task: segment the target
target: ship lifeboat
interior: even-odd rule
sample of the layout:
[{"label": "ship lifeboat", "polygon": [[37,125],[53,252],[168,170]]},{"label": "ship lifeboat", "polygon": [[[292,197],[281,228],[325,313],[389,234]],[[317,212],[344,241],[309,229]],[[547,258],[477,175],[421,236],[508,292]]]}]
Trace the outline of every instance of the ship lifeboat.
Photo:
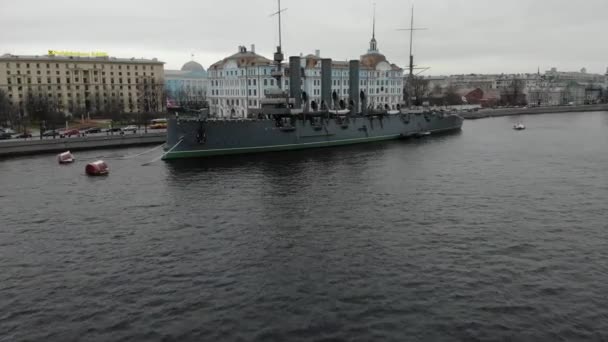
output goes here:
[{"label": "ship lifeboat", "polygon": [[69,150],[58,155],[57,157],[59,164],[66,164],[73,163],[75,160],[73,156]]},{"label": "ship lifeboat", "polygon": [[109,173],[109,169],[107,165],[104,161],[100,160],[86,164],[85,171],[87,175],[92,176],[101,176],[106,175]]}]

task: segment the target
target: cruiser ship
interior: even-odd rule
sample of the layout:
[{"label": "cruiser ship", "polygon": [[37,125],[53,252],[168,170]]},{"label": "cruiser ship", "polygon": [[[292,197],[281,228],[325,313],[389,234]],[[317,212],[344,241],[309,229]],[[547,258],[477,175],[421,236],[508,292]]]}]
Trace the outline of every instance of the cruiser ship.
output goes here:
[{"label": "cruiser ship", "polygon": [[[277,151],[283,151],[347,145],[428,135],[461,129],[463,120],[460,116],[442,111],[413,110],[400,105],[393,109],[388,106],[381,110],[368,104],[365,92],[360,89],[360,60],[348,61],[348,104],[337,100],[337,93],[332,91],[332,59],[320,59],[320,105],[310,101],[302,90],[302,61],[300,56],[290,57],[288,69],[283,72],[283,54],[279,37],[279,45],[274,55],[275,68],[271,75],[276,79],[277,87],[266,90],[265,98],[260,100],[260,108],[252,108],[247,118],[212,118],[205,114],[194,117],[173,117],[168,119],[165,152],[162,158],[166,160]],[[289,92],[281,89],[283,74],[289,77]],[[377,52],[373,35],[370,51]],[[413,69],[412,57],[410,52],[410,77]],[[379,57],[373,54],[361,60]]]}]

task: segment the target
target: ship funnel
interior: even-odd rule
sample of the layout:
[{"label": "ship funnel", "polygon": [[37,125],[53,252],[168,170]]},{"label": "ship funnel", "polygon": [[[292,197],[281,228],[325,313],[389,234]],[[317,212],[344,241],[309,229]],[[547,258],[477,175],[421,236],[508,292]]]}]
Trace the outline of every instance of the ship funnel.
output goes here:
[{"label": "ship funnel", "polygon": [[301,108],[302,100],[302,95],[301,86],[302,82],[301,73],[301,61],[299,56],[293,56],[289,58],[290,79],[289,90],[290,97],[295,99],[295,108]]},{"label": "ship funnel", "polygon": [[359,90],[359,60],[350,60],[349,65],[349,103],[352,107],[351,111],[353,114],[360,112],[359,105],[359,95],[360,97]]},{"label": "ship funnel", "polygon": [[321,60],[321,99],[322,109],[330,109],[332,101],[331,99],[332,83],[332,60],[330,59],[326,58]]}]

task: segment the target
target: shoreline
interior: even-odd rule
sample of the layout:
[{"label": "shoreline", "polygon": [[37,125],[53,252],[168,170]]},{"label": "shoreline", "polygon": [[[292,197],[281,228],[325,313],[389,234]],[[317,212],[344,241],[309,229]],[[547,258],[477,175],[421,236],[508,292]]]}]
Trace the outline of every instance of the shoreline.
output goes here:
[{"label": "shoreline", "polygon": [[556,113],[579,112],[585,112],[608,111],[608,104],[598,104],[596,105],[563,106],[549,106],[543,107],[521,108],[491,109],[483,109],[476,112],[464,112],[458,114],[466,120],[473,120],[492,117],[510,116],[517,115],[528,115],[545,114]]},{"label": "shoreline", "polygon": [[93,136],[65,138],[39,140],[35,139],[29,140],[8,141],[0,143],[0,158],[49,153],[54,153],[68,151],[89,150],[107,148],[115,148],[139,146],[145,145],[160,144],[166,142],[166,132],[160,133],[134,134],[125,135]]}]

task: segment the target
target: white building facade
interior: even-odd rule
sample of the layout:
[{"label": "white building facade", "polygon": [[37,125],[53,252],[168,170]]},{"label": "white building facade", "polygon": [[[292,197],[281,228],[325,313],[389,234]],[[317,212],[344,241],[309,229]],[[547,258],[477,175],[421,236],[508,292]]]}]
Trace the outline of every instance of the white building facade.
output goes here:
[{"label": "white building facade", "polygon": [[[239,46],[238,52],[210,66],[208,70],[209,89],[208,94],[211,115],[221,117],[247,117],[250,108],[261,108],[260,100],[264,98],[267,90],[277,87],[276,81],[271,75],[276,68],[273,61],[255,53],[255,48],[253,44],[250,50],[243,46]],[[385,56],[381,54],[377,48],[377,43],[374,36],[370,42],[370,48],[365,55],[360,56],[360,90],[365,96],[368,107],[390,109],[396,109],[403,97],[403,70],[394,64],[389,63]],[[304,105],[314,109],[313,102],[321,104],[321,53],[317,50],[315,54],[301,56],[301,66],[304,71],[302,81],[302,90],[306,95],[307,101]],[[332,61],[332,94],[335,92],[339,106],[345,107],[349,99],[349,61]],[[282,89],[289,90],[289,64],[284,64],[283,68]]]}]

